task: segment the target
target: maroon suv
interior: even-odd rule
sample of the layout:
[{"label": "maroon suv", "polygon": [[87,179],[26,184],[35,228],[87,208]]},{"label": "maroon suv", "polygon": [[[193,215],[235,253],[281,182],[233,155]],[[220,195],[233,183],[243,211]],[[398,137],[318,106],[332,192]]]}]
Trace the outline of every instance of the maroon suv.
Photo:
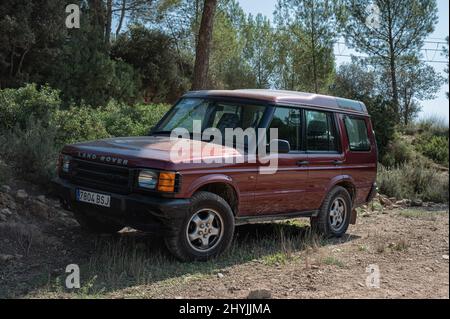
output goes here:
[{"label": "maroon suv", "polygon": [[[247,223],[303,217],[311,218],[312,228],[326,236],[343,236],[350,224],[356,221],[356,207],[368,203],[376,193],[377,147],[369,115],[365,106],[362,102],[327,96],[285,91],[257,90],[238,90],[234,91],[208,91],[190,92],[183,96],[150,132],[148,136],[138,137],[113,138],[65,146],[60,156],[56,186],[65,207],[73,211],[81,226],[96,232],[116,232],[126,226],[146,232],[153,232],[163,235],[168,249],[178,258],[184,260],[203,260],[218,255],[227,249],[232,241],[235,226]],[[199,121],[203,128],[211,128],[223,133],[228,129],[279,130],[276,141],[265,137],[264,146],[276,142],[278,150],[275,154],[269,150],[265,157],[277,157],[277,170],[269,175],[260,172],[268,161],[232,161],[249,150],[214,142],[209,139],[197,140],[193,134],[194,121]],[[180,140],[186,145],[201,151],[207,149],[207,153],[189,152],[174,160],[173,152]],[[190,134],[182,138],[173,139],[172,132],[180,127]],[[220,164],[216,159],[228,159]]]}]

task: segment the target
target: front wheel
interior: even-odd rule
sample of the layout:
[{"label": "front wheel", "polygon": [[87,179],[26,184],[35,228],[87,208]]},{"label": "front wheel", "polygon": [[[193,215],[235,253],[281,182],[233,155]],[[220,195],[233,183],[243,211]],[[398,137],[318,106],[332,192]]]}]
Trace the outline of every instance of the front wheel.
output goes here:
[{"label": "front wheel", "polygon": [[351,198],[347,190],[342,187],[334,187],[327,196],[324,201],[317,217],[311,218],[311,227],[317,232],[326,237],[342,237],[346,232],[350,223],[352,208],[352,203]]},{"label": "front wheel", "polygon": [[232,242],[234,231],[234,216],[231,208],[227,202],[219,196],[208,192],[198,192],[192,198],[191,211],[182,222],[181,227],[177,228],[176,232],[165,238],[166,245],[170,252],[182,261],[204,261],[217,256],[226,251]]}]

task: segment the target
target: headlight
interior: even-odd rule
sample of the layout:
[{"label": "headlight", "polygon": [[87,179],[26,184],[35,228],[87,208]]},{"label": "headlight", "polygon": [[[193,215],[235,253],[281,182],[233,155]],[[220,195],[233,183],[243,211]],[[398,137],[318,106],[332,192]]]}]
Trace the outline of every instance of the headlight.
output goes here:
[{"label": "headlight", "polygon": [[70,169],[70,165],[71,157],[67,155],[63,155],[62,157],[61,168],[62,172],[65,173],[69,173]]},{"label": "headlight", "polygon": [[158,175],[156,172],[148,170],[143,170],[139,172],[138,185],[141,188],[149,189],[153,190],[156,189],[157,181],[158,183]]},{"label": "headlight", "polygon": [[157,172],[150,170],[143,170],[139,172],[138,181],[138,186],[141,188],[151,190],[156,190],[162,192],[175,192],[175,187],[176,173],[172,172]]}]

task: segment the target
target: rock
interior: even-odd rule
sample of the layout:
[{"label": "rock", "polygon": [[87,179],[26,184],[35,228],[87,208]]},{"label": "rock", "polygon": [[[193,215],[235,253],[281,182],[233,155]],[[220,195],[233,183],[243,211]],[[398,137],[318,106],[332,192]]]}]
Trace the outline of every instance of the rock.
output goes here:
[{"label": "rock", "polygon": [[391,200],[386,197],[382,196],[379,197],[380,204],[383,204],[381,205],[391,207],[393,204]]},{"label": "rock", "polygon": [[442,255],[442,258],[445,260],[449,260],[449,255]]},{"label": "rock", "polygon": [[6,216],[1,213],[0,214],[0,222],[6,222],[7,218]]},{"label": "rock", "polygon": [[11,216],[13,214],[10,209],[6,208],[3,209],[2,210],[1,208],[0,213],[6,216]]},{"label": "rock", "polygon": [[422,207],[423,205],[423,201],[419,199],[415,199],[417,200],[413,200],[411,203],[411,206],[416,207]]},{"label": "rock", "polygon": [[0,254],[0,261],[7,262],[14,259],[14,256],[12,255],[4,254]]},{"label": "rock", "polygon": [[405,207],[410,206],[411,202],[411,200],[407,199],[403,199],[398,201],[397,202],[396,200],[395,205],[403,206]]},{"label": "rock", "polygon": [[0,188],[1,191],[5,193],[10,193],[11,191],[11,187],[7,185],[2,185]]},{"label": "rock", "polygon": [[28,195],[26,191],[21,189],[17,191],[16,196],[17,200],[22,201],[20,202],[24,202],[28,197]]},{"label": "rock", "polygon": [[11,210],[15,210],[16,208],[16,204],[13,197],[11,195],[4,193],[0,193],[0,207],[7,207],[11,209]]},{"label": "rock", "polygon": [[30,213],[35,216],[47,219],[49,218],[49,211],[48,206],[47,206],[41,202],[36,200],[30,200],[28,203]]},{"label": "rock", "polygon": [[217,276],[220,280],[222,278],[225,276],[221,273],[218,273]]},{"label": "rock", "polygon": [[37,200],[38,200],[43,203],[46,203],[46,197],[43,195],[39,195],[38,197],[37,195]]},{"label": "rock", "polygon": [[260,289],[251,291],[250,292],[247,297],[247,299],[270,299],[271,297],[271,293],[269,290],[263,289]]}]

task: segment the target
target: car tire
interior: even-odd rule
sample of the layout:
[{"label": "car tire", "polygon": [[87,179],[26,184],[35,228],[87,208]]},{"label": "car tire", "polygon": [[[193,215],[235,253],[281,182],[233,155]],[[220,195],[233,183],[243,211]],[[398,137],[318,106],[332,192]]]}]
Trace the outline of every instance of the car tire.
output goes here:
[{"label": "car tire", "polygon": [[318,216],[311,218],[311,226],[314,231],[325,237],[342,237],[346,232],[350,223],[352,208],[352,203],[350,195],[346,189],[338,186],[334,188],[329,192],[321,206]]},{"label": "car tire", "polygon": [[211,192],[202,192],[195,193],[191,200],[191,208],[188,213],[182,221],[180,226],[171,234],[165,237],[165,243],[169,251],[177,258],[182,261],[206,261],[219,255],[228,249],[232,242],[235,228],[233,211],[228,203],[221,197]]},{"label": "car tire", "polygon": [[125,227],[124,226],[108,221],[102,221],[95,218],[87,215],[83,212],[75,211],[74,216],[76,220],[80,225],[83,230],[89,233],[96,234],[112,234],[116,233]]}]

